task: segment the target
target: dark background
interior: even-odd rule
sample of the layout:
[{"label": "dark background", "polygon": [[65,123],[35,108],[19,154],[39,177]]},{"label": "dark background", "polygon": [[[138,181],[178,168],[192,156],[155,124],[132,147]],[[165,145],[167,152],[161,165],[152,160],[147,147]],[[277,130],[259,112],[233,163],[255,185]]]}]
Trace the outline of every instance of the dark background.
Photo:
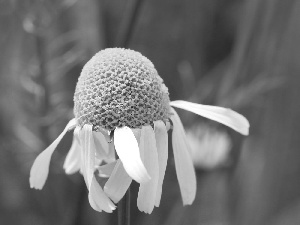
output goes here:
[{"label": "dark background", "polygon": [[[83,66],[93,54],[106,47],[125,46],[140,52],[151,60],[169,88],[171,100],[182,99],[195,102],[229,107],[245,115],[251,123],[250,136],[245,138],[216,124],[184,112],[179,111],[186,128],[193,126],[203,130],[210,128],[229,134],[232,146],[227,163],[209,168],[196,164],[198,184],[197,196],[193,206],[183,207],[172,158],[170,157],[163,189],[161,206],[150,215],[140,213],[136,207],[137,184],[132,187],[132,224],[194,225],[300,225],[300,119],[300,44],[300,1],[264,0],[164,0],[140,1],[138,6],[134,0],[52,0],[1,0],[0,5],[0,207],[0,224],[20,224],[24,225],[55,224],[69,225],[74,224],[117,224],[116,214],[96,213],[88,204],[85,184],[79,174],[66,176],[62,168],[64,158],[70,146],[72,135],[68,134],[59,146],[52,158],[49,178],[43,190],[37,191],[29,188],[29,170],[37,154],[56,138],[73,114],[73,94],[77,80]],[[135,12],[131,9],[137,9],[133,22],[126,23]]]}]

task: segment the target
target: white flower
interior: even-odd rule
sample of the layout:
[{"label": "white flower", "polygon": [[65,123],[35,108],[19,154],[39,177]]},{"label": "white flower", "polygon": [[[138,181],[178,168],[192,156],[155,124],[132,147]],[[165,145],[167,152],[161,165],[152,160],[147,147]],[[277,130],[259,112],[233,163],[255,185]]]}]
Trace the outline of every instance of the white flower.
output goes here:
[{"label": "white flower", "polygon": [[[50,159],[57,145],[68,130],[74,129],[74,136],[73,143],[64,163],[64,168],[67,174],[81,171],[89,191],[89,201],[91,206],[98,211],[112,212],[115,208],[115,203],[121,200],[133,180],[140,183],[137,204],[141,212],[152,213],[154,206],[159,207],[162,190],[162,186],[168,158],[168,129],[172,126],[172,142],[177,176],[184,205],[190,205],[194,200],[196,192],[196,177],[184,129],[179,117],[172,106],[193,112],[199,115],[219,122],[245,135],[248,135],[249,123],[243,116],[229,109],[213,106],[202,105],[183,101],[169,101],[168,90],[151,62],[139,53],[129,50],[116,48],[103,50],[96,54],[84,67],[78,82],[74,97],[75,104],[74,109],[75,118],[70,121],[64,130],[54,142],[38,156],[33,165],[30,174],[30,184],[32,188],[41,189],[44,185],[48,175]],[[97,173],[101,176],[109,177],[103,189],[96,180]],[[114,158],[117,153],[118,159]]]},{"label": "white flower", "polygon": [[191,129],[187,130],[187,138],[190,145],[192,159],[195,167],[205,169],[213,169],[224,165],[228,162],[229,158],[228,158],[231,148],[231,141],[229,135],[223,131],[213,129],[204,124],[199,125],[194,125]]}]

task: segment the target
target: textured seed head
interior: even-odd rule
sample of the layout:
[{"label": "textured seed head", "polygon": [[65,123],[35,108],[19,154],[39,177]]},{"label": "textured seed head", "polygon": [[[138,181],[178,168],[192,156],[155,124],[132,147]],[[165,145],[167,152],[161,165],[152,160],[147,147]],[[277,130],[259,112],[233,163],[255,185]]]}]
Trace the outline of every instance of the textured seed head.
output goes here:
[{"label": "textured seed head", "polygon": [[78,121],[79,125],[92,124],[95,131],[97,131],[101,128],[112,130],[117,127],[126,126],[133,128],[139,128],[144,125],[148,125],[157,120],[161,120],[166,121],[169,116],[169,94],[167,88],[158,74],[151,61],[136,51],[118,48],[111,48],[100,51],[87,62],[82,71],[77,84],[74,96],[74,114]]}]

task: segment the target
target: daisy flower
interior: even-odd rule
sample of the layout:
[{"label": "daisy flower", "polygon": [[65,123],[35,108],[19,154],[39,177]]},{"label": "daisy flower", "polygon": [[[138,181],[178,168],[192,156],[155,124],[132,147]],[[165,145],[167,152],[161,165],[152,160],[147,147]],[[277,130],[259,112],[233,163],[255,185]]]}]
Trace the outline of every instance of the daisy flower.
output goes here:
[{"label": "daisy flower", "polygon": [[231,141],[229,135],[222,130],[218,130],[207,125],[203,124],[197,124],[191,128],[186,131],[186,136],[190,147],[193,163],[196,169],[199,168],[209,170],[221,167],[228,165],[230,160],[229,156],[231,149]]},{"label": "daisy flower", "polygon": [[[249,123],[243,116],[229,109],[213,106],[202,105],[185,101],[170,101],[168,90],[151,61],[136,51],[118,48],[113,48],[100,51],[84,66],[78,81],[74,96],[74,118],[69,122],[63,131],[53,143],[36,158],[30,172],[30,187],[42,190],[48,176],[50,160],[55,149],[67,131],[74,129],[73,143],[64,163],[65,173],[70,174],[79,171],[83,176],[89,192],[88,197],[91,207],[98,211],[112,212],[116,208],[115,204],[121,200],[133,180],[140,184],[137,202],[139,210],[149,214],[153,211],[154,206],[158,207],[160,203],[162,188],[168,157],[168,130],[172,130],[172,143],[177,176],[184,205],[190,205],[194,201],[196,192],[196,177],[184,129],[179,117],[173,107],[180,108],[221,123],[244,135],[248,135]],[[97,180],[100,177],[109,177],[104,186],[100,186]]]}]

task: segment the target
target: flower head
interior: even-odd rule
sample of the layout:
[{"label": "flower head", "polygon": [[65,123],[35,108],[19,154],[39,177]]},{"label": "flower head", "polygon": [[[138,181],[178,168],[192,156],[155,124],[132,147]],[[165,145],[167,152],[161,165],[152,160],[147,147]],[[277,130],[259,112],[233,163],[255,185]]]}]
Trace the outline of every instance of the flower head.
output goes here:
[{"label": "flower head", "polygon": [[99,52],[85,65],[79,78],[74,95],[74,113],[79,125],[89,124],[93,125],[93,130],[98,131],[101,127],[109,130],[113,130],[117,127],[127,126],[131,128],[140,128],[144,125],[150,125],[154,121],[161,120],[165,122],[169,119],[169,94],[167,89],[150,60],[135,51],[118,48],[111,48]]},{"label": "flower head", "polygon": [[[168,155],[168,130],[172,127],[172,142],[177,176],[184,205],[192,204],[196,193],[196,178],[188,144],[183,126],[177,113],[171,106],[190,111],[197,114],[224,124],[247,136],[249,128],[249,123],[243,116],[229,109],[213,106],[208,106],[182,101],[176,101],[170,102],[168,90],[152,64],[148,59],[136,51],[125,49],[116,48],[101,50],[85,65],[79,78],[74,95],[74,110],[75,118],[70,121],[64,130],[54,142],[38,156],[33,165],[30,174],[30,186],[40,190],[44,185],[48,175],[50,159],[57,145],[67,131],[74,128],[74,136],[73,143],[64,163],[64,168],[67,174],[81,171],[89,191],[89,201],[94,210],[112,212],[115,208],[115,204],[122,199],[133,179],[140,184],[137,203],[139,209],[147,213],[152,213],[154,206],[159,207]],[[95,176],[109,177],[103,188],[99,184]]]}]

